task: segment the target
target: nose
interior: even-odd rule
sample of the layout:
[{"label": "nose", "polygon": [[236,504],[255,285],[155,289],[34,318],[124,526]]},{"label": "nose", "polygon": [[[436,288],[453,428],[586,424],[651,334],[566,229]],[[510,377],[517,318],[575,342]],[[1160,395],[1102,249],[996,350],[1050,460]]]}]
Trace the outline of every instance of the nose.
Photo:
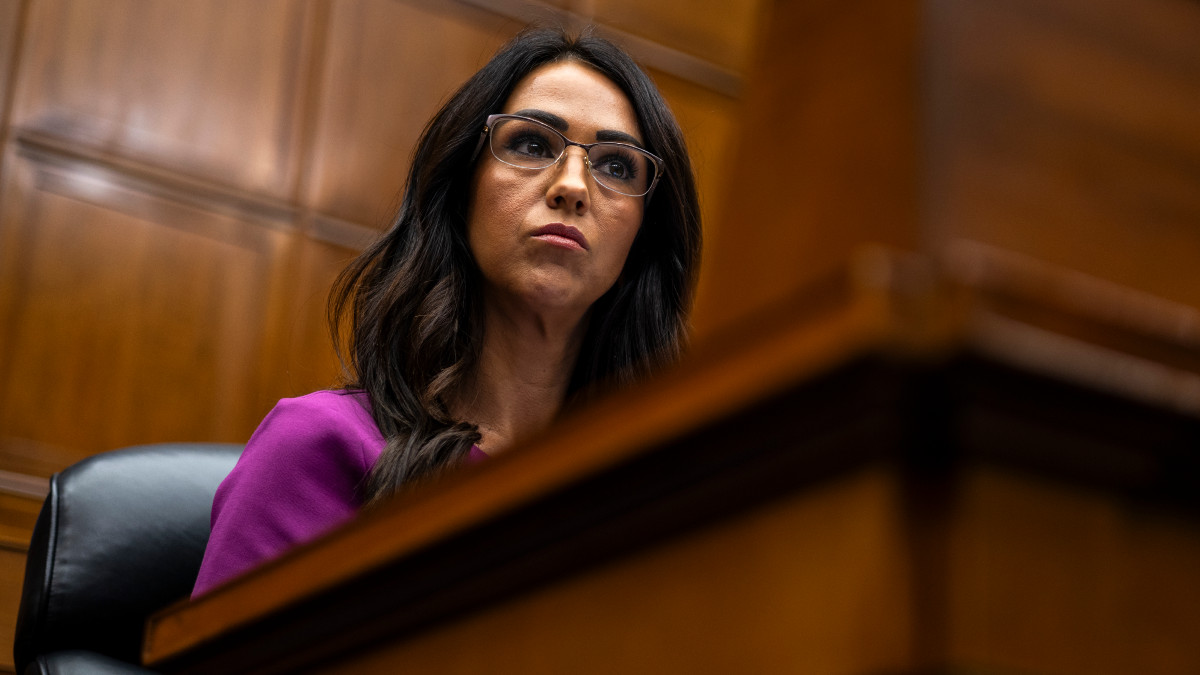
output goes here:
[{"label": "nose", "polygon": [[587,158],[584,149],[576,147],[568,147],[558,162],[547,170],[552,172],[552,178],[546,194],[547,205],[555,209],[568,209],[577,214],[585,213],[590,206]]}]

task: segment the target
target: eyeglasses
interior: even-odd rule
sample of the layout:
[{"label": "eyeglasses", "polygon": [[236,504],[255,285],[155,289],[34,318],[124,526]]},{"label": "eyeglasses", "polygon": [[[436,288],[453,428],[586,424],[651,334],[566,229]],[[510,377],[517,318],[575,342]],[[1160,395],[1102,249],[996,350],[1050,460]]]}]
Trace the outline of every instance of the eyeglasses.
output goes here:
[{"label": "eyeglasses", "polygon": [[490,137],[489,147],[495,158],[504,163],[519,168],[539,170],[553,166],[563,157],[568,146],[578,146],[585,151],[585,163],[589,173],[598,184],[620,194],[637,197],[651,193],[663,172],[663,160],[652,154],[631,144],[616,142],[580,143],[569,140],[559,131],[537,120],[515,115],[496,114],[488,116],[475,152],[477,156],[485,140]]}]

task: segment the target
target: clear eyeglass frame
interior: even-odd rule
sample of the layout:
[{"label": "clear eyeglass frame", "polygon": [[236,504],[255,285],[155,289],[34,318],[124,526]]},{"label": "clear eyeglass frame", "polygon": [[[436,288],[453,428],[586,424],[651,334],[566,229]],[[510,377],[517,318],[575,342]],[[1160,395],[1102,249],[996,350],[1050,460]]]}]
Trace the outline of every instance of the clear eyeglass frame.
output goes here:
[{"label": "clear eyeglass frame", "polygon": [[[664,161],[652,153],[635,145],[614,141],[605,141],[594,143],[581,143],[573,141],[554,128],[538,120],[518,115],[504,114],[494,114],[488,116],[472,157],[472,162],[477,156],[486,142],[493,157],[504,164],[518,168],[539,171],[555,165],[565,156],[567,147],[574,146],[582,148],[585,154],[585,164],[591,177],[599,186],[616,193],[633,197],[647,196],[647,202],[664,172]],[[489,139],[497,125],[506,120],[513,120],[534,124],[546,133],[559,138],[563,142],[562,149],[557,156],[541,166],[521,164],[515,164],[504,159],[498,154]],[[590,158],[592,149],[598,147],[614,147],[642,155],[648,160],[647,165],[654,171],[654,175],[643,192],[637,193],[628,192],[605,182],[605,177],[598,174]]]}]

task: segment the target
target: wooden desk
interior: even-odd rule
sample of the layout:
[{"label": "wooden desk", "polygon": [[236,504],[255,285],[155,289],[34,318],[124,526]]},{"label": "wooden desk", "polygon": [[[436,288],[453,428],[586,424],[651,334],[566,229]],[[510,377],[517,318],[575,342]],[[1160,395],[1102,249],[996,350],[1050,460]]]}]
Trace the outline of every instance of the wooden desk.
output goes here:
[{"label": "wooden desk", "polygon": [[[1119,328],[1092,317],[1053,313],[1045,295],[1022,296],[960,281],[912,259],[877,251],[761,322],[756,336],[714,345],[665,378],[598,404],[523,448],[364,516],[346,528],[195,603],[170,609],[150,622],[146,661],[168,672],[923,672],[930,668],[985,667],[994,672],[1183,672],[1200,665],[1200,575],[1200,473],[1195,448],[1200,435],[1200,369],[1150,361],[1150,354],[1192,354],[1187,346],[1142,335],[1141,350],[1120,352],[1012,317],[1052,314],[1077,335],[1114,333]],[[1157,374],[1178,377],[1185,395],[1171,402],[1152,399],[1136,383]],[[1102,354],[1128,375],[1104,387],[1073,367]]]}]

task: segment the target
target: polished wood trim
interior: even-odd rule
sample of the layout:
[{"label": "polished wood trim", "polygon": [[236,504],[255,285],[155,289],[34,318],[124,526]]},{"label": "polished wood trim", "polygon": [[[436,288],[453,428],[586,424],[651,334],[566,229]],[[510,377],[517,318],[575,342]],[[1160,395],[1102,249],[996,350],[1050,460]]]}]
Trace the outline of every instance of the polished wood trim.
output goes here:
[{"label": "polished wood trim", "polygon": [[[107,200],[97,196],[102,193],[88,188],[98,182],[121,186],[123,190],[210,212],[234,215],[241,221],[276,230],[301,232],[314,240],[353,250],[361,250],[380,234],[377,229],[331,216],[307,211],[289,202],[191,177],[75,144],[33,130],[21,130],[16,139],[19,156],[33,163],[41,176],[40,183],[42,188],[106,205],[111,201],[114,208],[129,208],[129,202],[124,200]],[[215,233],[218,239],[244,242],[255,240],[241,232]]]},{"label": "polished wood trim", "polygon": [[1042,261],[1030,256],[980,242],[961,239],[950,243],[943,249],[940,259],[948,274],[956,280],[992,295],[1025,298],[1046,305],[1048,310],[1077,316],[1180,346],[1196,354],[1200,351],[1200,308],[1169,300],[1104,279]]},{"label": "polished wood trim", "polygon": [[[10,33],[4,34],[4,25],[0,22],[0,38],[5,38],[0,43],[7,46],[7,53],[0,56],[0,67],[5,68],[0,78],[0,149],[7,147],[11,135],[10,122],[16,98],[16,86],[19,67],[19,58],[25,41],[26,33],[24,27],[29,10],[30,0],[11,0],[11,15]],[[0,186],[3,186],[6,174],[6,162],[0,160]]]},{"label": "polished wood trim", "polygon": [[669,74],[734,99],[740,98],[744,89],[743,77],[735,71],[712,63],[682,51],[668,47],[658,42],[651,40],[607,26],[601,25],[597,29],[600,34],[623,46],[642,66]]},{"label": "polished wood trim", "polygon": [[49,493],[49,480],[45,478],[18,473],[10,471],[0,470],[0,492],[39,499],[43,499]]},{"label": "polished wood trim", "polygon": [[382,234],[380,230],[357,223],[322,214],[318,214],[303,225],[305,233],[314,240],[319,241],[355,251],[362,250]]},{"label": "polished wood trim", "polygon": [[[595,24],[598,33],[624,47],[642,66],[667,73],[732,98],[740,97],[743,88],[743,79],[741,74],[696,56],[603,24]],[[525,0],[457,0],[462,4],[473,6],[523,23],[536,22],[557,22],[568,28],[578,28],[595,23],[588,17],[540,2],[532,2]]]},{"label": "polished wood trim", "polygon": [[61,168],[63,173],[86,179],[94,176],[139,192],[212,212],[229,213],[248,221],[281,229],[293,229],[292,223],[297,219],[297,209],[287,201],[188,176],[92,148],[31,129],[19,129],[15,139],[19,155],[43,169]]},{"label": "polished wood trim", "polygon": [[1200,375],[1166,365],[1160,362],[1097,345],[996,314],[985,313],[977,317],[974,325],[975,343],[981,352],[1021,366],[1032,372],[1054,373],[1069,380],[1098,389],[1117,393],[1154,405],[1193,415],[1200,415]]},{"label": "polished wood trim", "polygon": [[0,549],[17,553],[24,554],[28,552],[29,544],[29,540],[18,540],[3,536],[0,536]]},{"label": "polished wood trim", "polygon": [[1033,371],[1046,373],[1192,415],[1200,415],[1200,309],[1164,299],[1105,280],[982,243],[960,240],[946,247],[940,259],[948,279],[969,289],[975,298],[972,318],[968,328],[971,341],[980,351]]},{"label": "polished wood trim", "polygon": [[319,129],[319,112],[321,106],[323,71],[327,66],[326,62],[329,39],[330,0],[319,0],[312,4],[307,15],[308,23],[304,31],[304,38],[307,44],[300,51],[306,61],[297,67],[305,94],[297,104],[299,110],[292,116],[299,121],[298,138],[294,148],[296,169],[290,199],[299,204],[305,195],[309,194],[313,171],[311,166],[314,148]]},{"label": "polished wood trim", "polygon": [[0,436],[0,461],[8,470],[27,476],[33,476],[46,480],[56,472],[78,460],[78,456],[73,448],[5,434]]}]

